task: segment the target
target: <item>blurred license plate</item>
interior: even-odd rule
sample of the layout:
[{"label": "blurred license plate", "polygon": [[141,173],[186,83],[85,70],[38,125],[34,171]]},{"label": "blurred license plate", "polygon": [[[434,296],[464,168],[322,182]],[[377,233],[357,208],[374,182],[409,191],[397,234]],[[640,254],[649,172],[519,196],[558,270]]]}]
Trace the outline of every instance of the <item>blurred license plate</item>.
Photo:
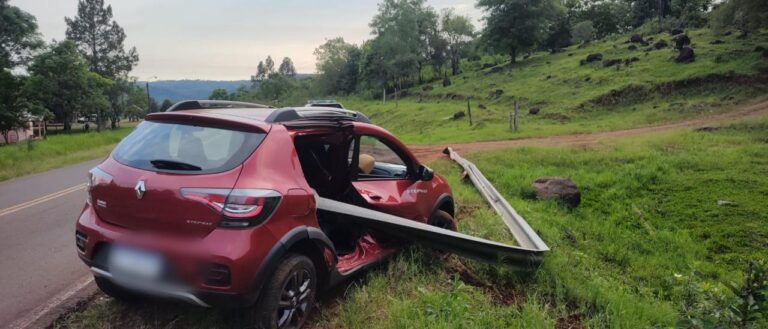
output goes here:
[{"label": "blurred license plate", "polygon": [[117,277],[148,280],[154,280],[159,278],[162,270],[162,259],[159,255],[149,252],[121,246],[116,246],[110,249],[109,262],[109,269],[112,274]]}]

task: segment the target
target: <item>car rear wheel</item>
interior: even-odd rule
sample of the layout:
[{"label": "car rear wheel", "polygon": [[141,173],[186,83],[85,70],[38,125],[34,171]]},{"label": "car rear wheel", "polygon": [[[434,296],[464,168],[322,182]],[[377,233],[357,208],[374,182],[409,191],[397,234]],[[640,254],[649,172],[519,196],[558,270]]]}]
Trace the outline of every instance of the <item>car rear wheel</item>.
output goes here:
[{"label": "car rear wheel", "polygon": [[260,299],[252,313],[253,316],[250,327],[270,329],[294,329],[301,328],[307,318],[309,313],[314,305],[317,282],[316,270],[311,260],[306,256],[295,254],[289,254],[278,267],[271,279],[267,284]]},{"label": "car rear wheel", "polygon": [[119,286],[115,284],[109,280],[101,277],[95,276],[94,280],[100,290],[109,296],[117,300],[130,303],[139,301],[142,297],[141,295],[128,289]]}]

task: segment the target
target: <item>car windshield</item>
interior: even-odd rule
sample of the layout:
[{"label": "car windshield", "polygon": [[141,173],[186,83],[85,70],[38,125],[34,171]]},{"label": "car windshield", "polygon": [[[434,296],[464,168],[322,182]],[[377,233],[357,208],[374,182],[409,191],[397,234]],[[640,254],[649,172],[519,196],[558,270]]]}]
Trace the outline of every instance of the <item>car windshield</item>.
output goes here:
[{"label": "car windshield", "polygon": [[258,146],[264,138],[265,134],[217,128],[174,123],[156,122],[147,121],[138,126],[136,130],[123,140],[117,147],[112,156],[119,162],[125,165],[145,170],[197,174],[221,172],[230,170],[243,162]]}]

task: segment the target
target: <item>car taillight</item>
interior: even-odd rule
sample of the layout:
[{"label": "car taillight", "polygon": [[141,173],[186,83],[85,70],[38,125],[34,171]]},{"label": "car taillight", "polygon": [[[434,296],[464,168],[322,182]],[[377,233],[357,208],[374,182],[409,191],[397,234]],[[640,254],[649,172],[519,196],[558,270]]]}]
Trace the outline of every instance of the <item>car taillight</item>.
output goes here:
[{"label": "car taillight", "polygon": [[239,228],[252,227],[260,224],[267,220],[280,202],[282,196],[277,192],[272,190],[258,189],[232,189],[182,188],[181,193],[183,197],[206,204],[210,208],[221,215],[220,227]]}]

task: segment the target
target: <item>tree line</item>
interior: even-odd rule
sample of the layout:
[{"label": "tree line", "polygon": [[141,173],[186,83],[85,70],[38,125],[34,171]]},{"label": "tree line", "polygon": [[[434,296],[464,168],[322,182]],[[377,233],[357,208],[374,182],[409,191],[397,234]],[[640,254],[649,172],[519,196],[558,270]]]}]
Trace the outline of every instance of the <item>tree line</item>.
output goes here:
[{"label": "tree line", "polygon": [[588,42],[615,34],[637,31],[655,32],[709,26],[717,30],[729,28],[737,29],[745,34],[768,25],[768,1],[760,0],[478,0],[475,6],[483,11],[482,26],[477,28],[469,17],[457,14],[452,8],[438,11],[426,4],[426,0],[383,0],[370,24],[371,38],[359,45],[350,43],[339,37],[329,39],[314,51],[317,75],[311,80],[296,81],[282,74],[269,75],[275,63],[270,58],[259,63],[254,80],[259,82],[251,91],[241,90],[231,94],[223,93],[229,99],[268,102],[274,104],[297,103],[312,97],[355,94],[371,97],[392,94],[424,82],[442,81],[445,86],[451,83],[450,77],[461,73],[467,62],[476,61],[485,56],[502,56],[513,65],[521,57],[536,51],[556,52],[567,46]]},{"label": "tree line", "polygon": [[73,17],[64,17],[67,27],[65,40],[46,43],[42,39],[34,16],[8,3],[8,0],[0,0],[0,132],[6,137],[10,130],[25,125],[31,115],[39,117],[46,121],[52,119],[62,123],[65,131],[70,131],[74,115],[96,117],[96,129],[100,131],[108,124],[113,128],[117,128],[122,117],[142,115],[150,101],[129,73],[138,63],[139,57],[135,48],[127,49],[124,44],[126,36],[122,27],[114,20],[111,5],[105,5],[104,0],[79,0],[77,14]]}]

